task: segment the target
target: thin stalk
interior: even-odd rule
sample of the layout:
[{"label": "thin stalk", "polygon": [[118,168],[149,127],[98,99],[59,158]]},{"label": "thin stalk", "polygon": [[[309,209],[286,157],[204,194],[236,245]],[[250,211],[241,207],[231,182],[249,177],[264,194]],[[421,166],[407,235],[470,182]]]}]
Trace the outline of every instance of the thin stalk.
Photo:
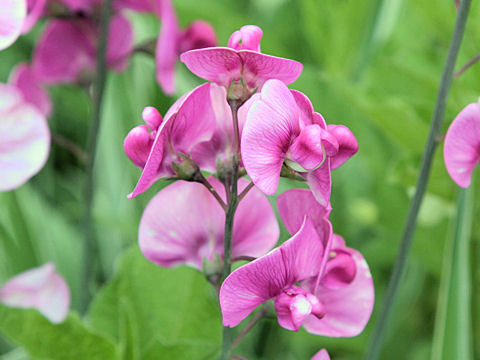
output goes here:
[{"label": "thin stalk", "polygon": [[265,306],[259,310],[245,327],[235,339],[232,344],[232,348],[236,347],[247,333],[257,324],[259,320],[260,320],[265,316],[266,312]]},{"label": "thin stalk", "polygon": [[92,277],[92,270],[94,262],[95,240],[94,234],[92,212],[94,193],[94,167],[100,123],[102,104],[107,72],[106,61],[106,51],[109,25],[110,21],[112,0],[105,0],[100,21],[100,33],[98,41],[97,54],[97,69],[93,92],[93,113],[87,149],[88,158],[87,161],[87,178],[85,190],[86,207],[85,211],[84,226],[85,241],[84,242],[84,264],[82,280],[82,289],[81,308],[82,312],[85,312],[91,296],[89,289],[90,281]]},{"label": "thin stalk", "polygon": [[433,158],[437,143],[437,139],[440,133],[443,121],[446,103],[446,99],[451,85],[454,68],[461,42],[465,29],[468,13],[470,8],[471,0],[463,0],[458,11],[455,26],[442,76],[430,129],[423,157],[415,194],[411,203],[401,242],[400,247],[379,316],[366,354],[365,359],[372,360],[378,359],[380,354],[385,337],[387,326],[392,314],[394,304],[399,286],[403,277],[412,242],[419,210],[426,190]]},{"label": "thin stalk", "polygon": [[241,201],[255,185],[253,182],[250,182],[244,189],[240,194],[238,197],[239,199],[239,201]]},{"label": "thin stalk", "polygon": [[212,194],[224,211],[227,211],[227,206],[221,197],[210,183],[204,176],[199,169],[196,175],[196,181],[200,183],[205,186],[208,191]]},{"label": "thin stalk", "polygon": [[470,60],[459,70],[454,74],[454,77],[457,78],[459,77],[467,70],[477,62],[480,60],[480,54],[478,54]]}]

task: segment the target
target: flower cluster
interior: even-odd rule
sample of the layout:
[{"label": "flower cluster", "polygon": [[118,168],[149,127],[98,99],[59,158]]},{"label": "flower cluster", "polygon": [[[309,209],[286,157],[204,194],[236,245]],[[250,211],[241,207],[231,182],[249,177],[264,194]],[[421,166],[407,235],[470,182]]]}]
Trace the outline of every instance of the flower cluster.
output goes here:
[{"label": "flower cluster", "polygon": [[[179,180],[160,191],[149,203],[140,222],[139,235],[140,248],[146,258],[159,265],[168,267],[184,264],[203,270],[218,289],[224,326],[236,326],[261,304],[273,299],[279,325],[295,332],[302,326],[311,333],[328,336],[355,336],[363,330],[372,312],[374,297],[373,283],[367,263],[359,252],[346,246],[344,239],[333,233],[330,220],[331,171],[339,167],[358,151],[358,143],[351,131],[343,125],[327,124],[321,114],[316,112],[306,94],[286,87],[298,78],[303,66],[299,62],[260,53],[261,28],[248,24],[232,34],[226,47],[212,47],[188,51],[180,55],[180,59],[193,73],[209,82],[199,86],[178,99],[163,117],[155,108],[147,107],[143,112],[144,124],[131,129],[125,140],[124,148],[127,155],[143,173],[129,198],[142,194],[160,178]],[[292,237],[272,251],[279,237],[279,228],[272,208],[265,195],[276,194],[280,176],[306,182],[310,189],[292,189],[278,196],[277,205],[281,219]],[[230,260],[248,260],[247,264],[238,268],[228,275]],[[326,351],[322,350],[315,358],[328,358]],[[222,283],[222,260],[225,269]]]}]

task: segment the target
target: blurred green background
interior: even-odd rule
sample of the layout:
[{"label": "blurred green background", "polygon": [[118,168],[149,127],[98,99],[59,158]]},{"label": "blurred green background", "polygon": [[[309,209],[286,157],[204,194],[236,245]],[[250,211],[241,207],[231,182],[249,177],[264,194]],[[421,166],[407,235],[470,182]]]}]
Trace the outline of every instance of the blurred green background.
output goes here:
[{"label": "blurred green background", "polygon": [[[344,236],[348,245],[361,251],[369,263],[376,288],[376,307],[370,323],[359,337],[348,339],[333,339],[311,335],[302,329],[296,334],[279,327],[274,319],[263,319],[234,352],[251,359],[308,359],[321,348],[326,347],[334,360],[361,359],[367,346],[395,257],[416,179],[456,13],[453,0],[434,1],[422,0],[241,0],[174,0],[180,23],[184,26],[198,18],[209,21],[215,27],[220,45],[226,45],[229,35],[244,24],[257,24],[263,29],[262,52],[298,60],[304,64],[303,75],[290,87],[303,91],[329,123],[347,125],[357,137],[360,147],[358,154],[333,174],[332,219],[335,232]],[[122,147],[124,137],[131,128],[141,123],[141,110],[148,105],[156,106],[163,115],[176,98],[164,96],[155,81],[153,58],[143,54],[133,56],[126,73],[109,73],[103,111],[96,167],[95,219],[99,261],[95,266],[99,285],[91,289],[97,296],[84,322],[74,315],[61,327],[51,326],[35,312],[0,309],[0,359],[110,359],[209,359],[214,356],[220,339],[220,316],[215,305],[214,292],[199,273],[190,269],[161,269],[143,260],[136,247],[138,223],[144,206],[166,182],[159,182],[146,193],[133,200],[126,199],[141,173],[125,156]],[[67,279],[73,295],[73,310],[79,309],[82,256],[85,169],[82,162],[61,146],[53,144],[47,165],[38,175],[18,190],[0,194],[0,283],[19,272],[50,260]],[[447,325],[443,340],[433,340],[437,305],[444,297],[438,297],[445,249],[452,234],[457,192],[445,169],[440,145],[436,155],[427,193],[421,211],[412,252],[381,359],[431,359],[433,346],[448,347],[457,329]],[[65,137],[85,149],[91,116],[91,104],[84,90],[71,84],[50,88],[55,110],[50,119],[51,133]],[[453,83],[447,106],[445,127],[466,104],[477,101],[479,94],[480,67],[479,63]],[[462,279],[473,284],[473,335],[476,359],[480,359],[480,252],[479,225],[475,221],[470,251],[473,279]],[[32,47],[42,28],[42,23],[34,31],[0,54],[0,81],[5,82],[14,65],[31,57]],[[456,69],[480,52],[480,5],[474,1]],[[137,43],[157,36],[160,24],[154,16],[130,13]],[[180,63],[177,70],[178,96],[201,82]],[[479,214],[480,191],[476,191],[475,214]],[[281,190],[300,185],[284,181]],[[19,344],[30,352],[14,348],[12,344]],[[282,241],[288,237],[283,230]]]}]

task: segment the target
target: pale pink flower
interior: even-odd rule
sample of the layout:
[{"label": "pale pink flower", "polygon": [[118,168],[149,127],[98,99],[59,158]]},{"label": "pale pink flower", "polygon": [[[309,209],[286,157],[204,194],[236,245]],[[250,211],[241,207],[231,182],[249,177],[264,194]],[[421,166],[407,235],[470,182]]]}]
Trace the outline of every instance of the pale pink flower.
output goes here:
[{"label": "pale pink flower", "polygon": [[327,351],[328,350],[322,349],[314,355],[311,360],[330,360],[330,357]]},{"label": "pale pink flower", "polygon": [[50,146],[50,131],[45,116],[33,105],[26,101],[21,91],[12,85],[0,84],[0,191],[5,191],[14,189],[22,185],[39,171],[44,165],[48,157]]},{"label": "pale pink flower", "polygon": [[290,90],[280,80],[269,80],[265,84],[260,94],[251,105],[243,131],[241,147],[243,163],[248,174],[256,185],[267,194],[272,195],[276,192],[282,168],[284,164],[305,177],[317,200],[325,207],[329,202],[331,185],[330,170],[337,168],[358,151],[358,144],[354,136],[349,129],[341,125],[333,125],[327,126],[322,116],[313,110],[312,104],[304,94],[294,90]]},{"label": "pale pink flower", "polygon": [[21,32],[24,21],[25,21],[27,4],[25,0],[0,0],[0,51],[11,45],[19,36]]},{"label": "pale pink flower", "polygon": [[457,116],[451,124],[446,134],[444,146],[444,159],[447,170],[450,176],[458,186],[465,188],[470,186],[473,171],[480,161],[480,105],[478,102],[467,105]]},{"label": "pale pink flower", "polygon": [[53,323],[60,323],[64,321],[68,313],[70,305],[70,293],[67,285],[65,281],[59,274],[55,272],[55,267],[53,263],[48,263],[43,266],[28,270],[12,278],[3,285],[0,289],[0,302],[10,307],[23,308],[32,308],[36,309],[50,321]]},{"label": "pale pink flower", "polygon": [[244,80],[249,89],[260,88],[267,79],[278,79],[288,84],[296,80],[300,74],[303,68],[302,64],[293,60],[281,58],[260,53],[260,40],[262,36],[262,31],[259,27],[252,25],[247,25],[232,34],[227,47],[212,47],[188,51],[181,55],[180,59],[195,75],[223,86],[228,87],[233,80]]},{"label": "pale pink flower", "polygon": [[[141,251],[147,259],[158,265],[168,267],[184,264],[201,269],[203,259],[213,260],[216,253],[223,257],[225,213],[213,196],[202,184],[192,182],[178,181],[163,189],[153,198],[147,206],[142,216],[139,229],[139,242]],[[279,229],[274,212],[267,198],[258,189],[251,189],[239,205],[235,215],[233,231],[232,248],[232,257],[246,256],[257,257],[263,255],[273,247],[279,238]],[[223,185],[214,177],[207,179],[225,201],[225,191]],[[244,179],[239,179],[239,191],[243,190],[249,183]]]}]

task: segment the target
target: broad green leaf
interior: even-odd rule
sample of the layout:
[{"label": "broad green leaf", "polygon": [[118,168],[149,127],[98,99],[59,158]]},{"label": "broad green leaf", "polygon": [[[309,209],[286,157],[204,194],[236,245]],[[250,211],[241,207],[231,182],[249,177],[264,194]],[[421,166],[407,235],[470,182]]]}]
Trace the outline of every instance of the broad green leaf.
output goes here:
[{"label": "broad green leaf", "polygon": [[120,262],[117,274],[104,288],[93,301],[88,314],[89,323],[94,328],[118,342],[123,359],[152,359],[162,355],[161,359],[178,359],[178,350],[184,347],[189,359],[207,359],[217,352],[221,339],[221,320],[215,291],[199,271],[186,267],[172,269],[160,268],[145,259],[136,246],[126,252]]},{"label": "broad green leaf", "polygon": [[71,312],[66,321],[57,325],[52,324],[36,310],[30,310],[11,308],[0,304],[0,332],[13,343],[24,347],[32,358],[37,359],[60,360],[108,360],[117,358],[117,351],[116,347],[112,342],[101,336],[92,332],[85,327],[79,317]]}]

